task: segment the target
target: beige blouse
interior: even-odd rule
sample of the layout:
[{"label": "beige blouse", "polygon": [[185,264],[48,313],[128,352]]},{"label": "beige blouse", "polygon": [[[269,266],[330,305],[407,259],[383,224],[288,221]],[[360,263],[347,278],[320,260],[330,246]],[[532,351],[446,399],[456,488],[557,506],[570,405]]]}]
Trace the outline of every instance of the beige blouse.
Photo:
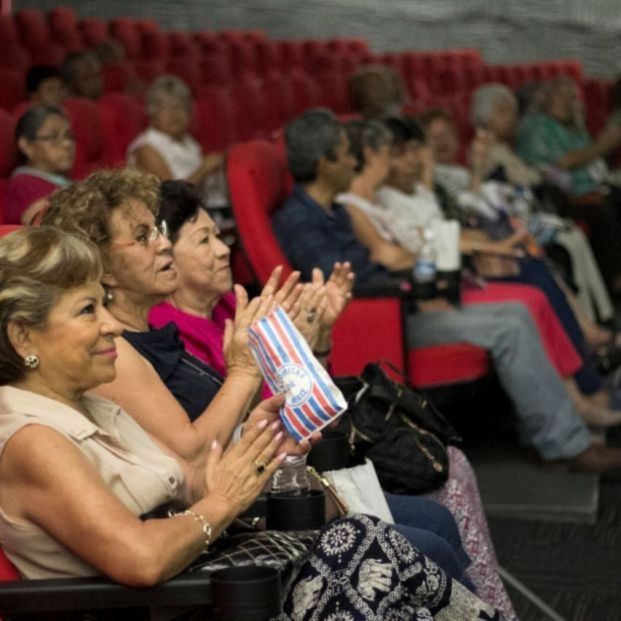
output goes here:
[{"label": "beige blouse", "polygon": [[[78,447],[93,464],[107,487],[134,514],[138,516],[169,500],[180,497],[184,482],[181,468],[176,460],[163,454],[141,427],[118,406],[97,396],[86,395],[82,398],[92,420],[68,406],[43,396],[9,386],[2,386],[0,390],[0,457],[8,440],[21,428],[30,424],[40,424],[53,428]],[[7,555],[25,578],[48,578],[97,575],[97,570],[82,561],[34,523],[10,516],[0,508],[0,542]]]}]

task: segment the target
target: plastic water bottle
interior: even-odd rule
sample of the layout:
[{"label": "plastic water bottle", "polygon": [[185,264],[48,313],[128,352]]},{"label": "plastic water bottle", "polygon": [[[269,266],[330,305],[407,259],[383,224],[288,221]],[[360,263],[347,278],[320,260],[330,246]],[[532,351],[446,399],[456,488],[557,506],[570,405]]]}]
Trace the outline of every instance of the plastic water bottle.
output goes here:
[{"label": "plastic water bottle", "polygon": [[285,460],[282,465],[273,475],[272,480],[271,492],[276,493],[294,495],[303,495],[309,492],[311,488],[310,481],[306,470],[307,464],[305,455],[301,456],[288,456]]},{"label": "plastic water bottle", "polygon": [[435,295],[436,267],[436,250],[434,244],[434,238],[432,230],[428,228],[423,232],[423,241],[420,249],[417,255],[413,271],[413,278],[415,294],[421,299],[433,297]]}]

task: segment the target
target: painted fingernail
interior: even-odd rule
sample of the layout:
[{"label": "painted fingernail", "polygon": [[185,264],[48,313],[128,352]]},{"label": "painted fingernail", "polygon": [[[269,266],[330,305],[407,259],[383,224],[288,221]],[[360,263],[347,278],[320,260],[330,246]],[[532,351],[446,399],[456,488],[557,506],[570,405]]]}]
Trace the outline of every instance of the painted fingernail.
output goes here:
[{"label": "painted fingernail", "polygon": [[271,424],[271,429],[276,430],[280,427],[280,420],[279,422],[278,420]]},{"label": "painted fingernail", "polygon": [[287,455],[287,453],[285,452],[283,452],[279,454],[277,458],[278,460],[283,461],[286,459]]},{"label": "painted fingernail", "polygon": [[257,424],[257,428],[260,430],[264,429],[266,428],[268,424],[268,420],[267,419],[263,419]]},{"label": "painted fingernail", "polygon": [[218,448],[219,448],[219,444],[217,440],[213,440],[211,444],[211,449],[214,450]]},{"label": "painted fingernail", "polygon": [[285,432],[281,431],[274,437],[274,440],[278,443],[280,442]]}]

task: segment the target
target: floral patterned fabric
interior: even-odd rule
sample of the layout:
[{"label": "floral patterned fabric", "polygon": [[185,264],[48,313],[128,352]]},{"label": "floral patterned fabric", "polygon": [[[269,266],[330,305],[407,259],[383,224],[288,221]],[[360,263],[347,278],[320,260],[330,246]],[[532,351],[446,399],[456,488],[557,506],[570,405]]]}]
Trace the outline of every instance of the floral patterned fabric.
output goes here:
[{"label": "floral patterned fabric", "polygon": [[386,524],[370,516],[354,515],[331,523],[321,532],[311,556],[301,569],[286,597],[282,619],[293,621],[426,621],[448,621],[500,620],[505,618],[491,606],[484,603],[458,583],[447,576],[437,565],[410,546],[403,536]]},{"label": "floral patterned fabric", "polygon": [[517,617],[505,588],[498,573],[498,565],[482,504],[474,471],[463,452],[453,446],[449,446],[449,477],[443,487],[426,495],[428,497],[441,503],[451,511],[458,525],[464,548],[472,561],[466,572],[474,585],[479,597],[493,605],[503,613],[508,621],[517,621]]}]

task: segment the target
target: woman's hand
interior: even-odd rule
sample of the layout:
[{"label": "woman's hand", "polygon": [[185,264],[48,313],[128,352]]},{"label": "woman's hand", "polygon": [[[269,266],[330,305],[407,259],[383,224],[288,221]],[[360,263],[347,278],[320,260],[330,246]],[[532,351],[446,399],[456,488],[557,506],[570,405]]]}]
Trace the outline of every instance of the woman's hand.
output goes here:
[{"label": "woman's hand", "polygon": [[279,282],[284,268],[279,264],[272,272],[261,293],[262,296],[272,295],[277,303],[288,313],[295,312],[299,312],[297,305],[298,300],[303,290],[303,285],[299,283],[300,271],[293,271],[285,281],[282,286],[278,288]]},{"label": "woman's hand", "polygon": [[256,410],[262,410],[264,415],[259,421],[249,426],[239,442],[223,453],[222,448],[215,440],[207,457],[205,476],[205,496],[218,495],[224,498],[231,508],[231,514],[237,515],[247,508],[255,500],[270,478],[286,457],[286,453],[280,448],[284,434],[279,420],[270,422],[270,415],[276,415],[284,400],[283,395],[278,395],[263,402]]},{"label": "woman's hand", "polygon": [[274,300],[272,296],[258,296],[248,303],[248,295],[242,286],[235,284],[236,308],[234,320],[227,320],[225,327],[223,339],[223,347],[228,375],[238,372],[249,374],[261,378],[261,373],[252,354],[249,346],[248,329],[253,322],[270,312],[274,306]]},{"label": "woman's hand", "polygon": [[[351,264],[348,262],[343,263],[335,262],[333,270],[328,280],[325,284],[327,303],[327,307],[322,319],[322,324],[325,329],[331,329],[334,324],[352,298],[352,292],[355,276],[351,269]],[[320,269],[313,269],[313,282],[320,282],[323,284],[324,277]]]},{"label": "woman's hand", "polygon": [[223,167],[225,159],[224,154],[219,152],[214,152],[205,155],[202,162],[201,170],[206,177],[212,174]]},{"label": "woman's hand", "polygon": [[[307,439],[303,440],[299,443],[285,431],[281,444],[278,448],[278,452],[284,452],[288,455],[301,455],[306,454],[311,450],[312,446],[321,441],[322,437],[320,432],[315,432]],[[263,402],[252,411],[242,427],[242,437],[262,420],[267,420],[270,424],[280,420],[279,410],[271,410],[269,404],[272,400],[270,399]],[[282,399],[281,404],[284,403],[284,395],[277,395]]]},{"label": "woman's hand", "polygon": [[305,283],[295,309],[289,313],[294,324],[313,350],[321,333],[323,317],[326,311],[328,302],[327,298],[326,289],[322,282]]}]

